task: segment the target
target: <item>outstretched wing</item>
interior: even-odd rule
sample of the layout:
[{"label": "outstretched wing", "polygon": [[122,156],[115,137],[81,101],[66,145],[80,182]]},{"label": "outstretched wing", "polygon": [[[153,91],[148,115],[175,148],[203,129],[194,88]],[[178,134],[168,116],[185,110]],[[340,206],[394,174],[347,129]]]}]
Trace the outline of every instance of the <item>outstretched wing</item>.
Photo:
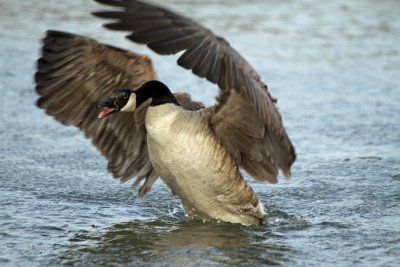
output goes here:
[{"label": "outstretched wing", "polygon": [[255,179],[261,181],[267,181],[273,183],[277,182],[278,169],[282,170],[283,174],[287,177],[291,176],[290,168],[296,157],[294,149],[285,131],[284,130],[279,134],[269,128],[259,117],[254,115],[255,111],[253,107],[247,104],[247,100],[234,90],[229,90],[223,92],[218,98],[219,104],[211,121],[214,131],[230,154],[234,156],[238,164],[250,174]]},{"label": "outstretched wing", "polygon": [[[114,19],[113,22],[105,24],[105,28],[132,32],[126,37],[135,42],[145,44],[154,51],[162,55],[173,54],[184,51],[178,60],[178,65],[191,70],[195,74],[217,84],[221,90],[218,103],[212,124],[216,134],[224,145],[235,157],[240,165],[254,177],[260,180],[276,181],[277,168],[281,168],[285,176],[290,176],[290,168],[296,157],[293,147],[282,124],[280,115],[275,105],[275,100],[270,96],[266,85],[260,81],[260,77],[248,62],[222,38],[215,35],[210,31],[192,20],[164,8],[134,0],[95,0],[100,3],[121,8],[119,10],[94,12],[93,14],[102,18]],[[258,156],[254,154],[258,151]]]},{"label": "outstretched wing", "polygon": [[[148,57],[99,43],[89,38],[59,31],[48,31],[43,41],[42,57],[38,60],[35,78],[37,84],[36,89],[40,96],[37,103],[39,107],[45,109],[47,113],[66,125],[74,125],[79,127],[108,160],[108,170],[121,181],[126,181],[136,176],[135,187],[144,179],[146,180],[139,190],[139,195],[143,196],[147,192],[158,177],[149,159],[146,141],[146,131],[144,125],[145,105],[133,113],[115,113],[111,117],[101,120],[97,118],[96,104],[110,96],[113,89],[122,87],[137,88],[146,81],[157,79],[155,72]],[[194,104],[188,94],[180,94],[182,101]]]}]

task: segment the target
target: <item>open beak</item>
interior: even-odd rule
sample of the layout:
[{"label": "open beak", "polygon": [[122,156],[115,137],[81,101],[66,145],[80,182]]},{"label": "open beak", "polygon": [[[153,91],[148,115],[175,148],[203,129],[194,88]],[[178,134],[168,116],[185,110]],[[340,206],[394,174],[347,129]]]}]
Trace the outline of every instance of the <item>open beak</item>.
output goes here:
[{"label": "open beak", "polygon": [[96,107],[97,108],[103,108],[97,117],[101,119],[117,111],[117,108],[114,103],[116,98],[111,98],[107,100],[106,100],[103,102],[99,103]]}]

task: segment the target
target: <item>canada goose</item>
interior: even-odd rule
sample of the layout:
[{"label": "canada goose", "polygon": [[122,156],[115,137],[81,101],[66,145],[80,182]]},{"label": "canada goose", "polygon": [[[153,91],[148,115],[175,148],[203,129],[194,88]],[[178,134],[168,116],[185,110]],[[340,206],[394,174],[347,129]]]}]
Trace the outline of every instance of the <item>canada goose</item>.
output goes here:
[{"label": "canada goose", "polygon": [[257,196],[241,175],[239,168],[243,169],[256,180],[276,183],[279,168],[286,177],[291,177],[290,168],[296,157],[294,149],[286,133],[274,100],[270,95],[267,88],[251,65],[223,39],[192,20],[164,8],[134,0],[95,0],[103,4],[118,7],[118,10],[95,12],[95,16],[115,20],[105,25],[106,28],[132,32],[127,36],[130,40],[146,45],[154,51],[163,55],[185,51],[178,59],[178,64],[218,85],[221,90],[216,105],[205,108],[202,103],[192,101],[188,93],[172,93],[166,85],[159,81],[148,57],[100,43],[86,37],[58,31],[48,31],[43,41],[42,57],[38,61],[36,77],[36,90],[40,96],[37,105],[62,123],[79,127],[108,160],[108,170],[118,179],[123,182],[135,177],[134,188],[144,181],[139,190],[139,196],[145,195],[159,176],[181,200],[186,214],[191,218],[212,218],[245,225],[257,225],[263,223],[264,209]]}]

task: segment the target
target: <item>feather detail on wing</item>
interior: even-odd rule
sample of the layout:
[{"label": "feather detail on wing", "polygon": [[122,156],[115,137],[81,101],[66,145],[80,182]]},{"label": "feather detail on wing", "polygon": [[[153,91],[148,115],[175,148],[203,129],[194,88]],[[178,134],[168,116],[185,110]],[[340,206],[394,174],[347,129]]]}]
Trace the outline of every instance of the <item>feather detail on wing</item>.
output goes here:
[{"label": "feather detail on wing", "polygon": [[103,11],[92,13],[99,17],[114,20],[104,25],[107,29],[129,31],[128,39],[138,43],[145,44],[154,51],[162,55],[175,54],[184,50],[177,63],[184,68],[189,69],[195,74],[217,84],[221,90],[215,116],[212,120],[216,135],[244,169],[256,179],[275,182],[279,167],[286,177],[290,177],[290,168],[296,157],[294,149],[283,126],[280,115],[275,105],[276,100],[271,97],[266,86],[261,80],[260,76],[246,60],[222,38],[217,36],[209,30],[190,19],[164,8],[134,0],[95,0],[102,4],[119,7],[112,11]]},{"label": "feather detail on wing", "polygon": [[290,168],[296,157],[294,149],[287,135],[281,136],[270,130],[260,118],[256,116],[252,106],[248,104],[247,100],[233,90],[222,92],[218,99],[219,103],[211,120],[211,126],[219,140],[231,155],[233,155],[239,166],[245,170],[255,179],[261,181],[267,181],[273,183],[277,182],[278,169],[282,170],[283,174],[287,177],[291,176]]},{"label": "feather detail on wing", "polygon": [[[135,89],[148,80],[158,79],[148,57],[99,43],[86,37],[58,31],[48,31],[43,41],[42,57],[38,60],[35,80],[37,84],[36,89],[40,96],[37,105],[59,121],[67,125],[74,125],[79,127],[108,160],[108,168],[118,180],[124,182],[134,177],[138,177],[133,186],[137,186],[144,178],[144,182],[138,192],[141,197],[147,192],[158,177],[149,159],[146,141],[146,130],[144,124],[144,118],[148,106],[144,105],[132,113],[114,113],[111,118],[100,120],[97,117],[96,103],[109,97],[112,93],[113,89],[127,87]],[[190,95],[185,95],[182,100],[188,103],[197,104],[190,101]]]}]

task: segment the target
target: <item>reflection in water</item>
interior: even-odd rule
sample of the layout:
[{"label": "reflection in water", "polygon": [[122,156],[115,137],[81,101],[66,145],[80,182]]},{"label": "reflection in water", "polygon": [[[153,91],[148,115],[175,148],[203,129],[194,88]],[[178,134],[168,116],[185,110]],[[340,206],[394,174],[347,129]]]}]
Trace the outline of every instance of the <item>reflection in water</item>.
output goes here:
[{"label": "reflection in water", "polygon": [[[268,229],[258,228],[248,228],[238,225],[223,223],[204,223],[193,221],[189,221],[172,224],[166,224],[164,219],[150,222],[135,221],[117,224],[100,234],[92,233],[80,233],[70,240],[70,246],[58,257],[63,264],[72,265],[76,263],[84,264],[106,264],[111,258],[115,264],[156,264],[171,265],[222,264],[238,264],[245,263],[250,265],[263,264],[277,264],[287,262],[287,253],[291,250],[281,239],[281,237],[272,234]],[[250,230],[253,235],[248,235]]]}]

